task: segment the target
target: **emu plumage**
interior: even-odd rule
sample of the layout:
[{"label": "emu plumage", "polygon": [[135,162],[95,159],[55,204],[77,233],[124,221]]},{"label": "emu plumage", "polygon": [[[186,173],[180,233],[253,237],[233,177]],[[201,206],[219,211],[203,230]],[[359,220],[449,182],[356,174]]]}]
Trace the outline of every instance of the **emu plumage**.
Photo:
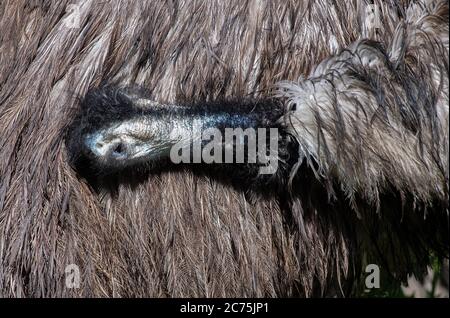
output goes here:
[{"label": "emu plumage", "polygon": [[[448,1],[266,1],[79,1],[35,2],[21,0],[0,2],[0,265],[0,296],[242,296],[345,296],[357,293],[366,263],[380,264],[383,283],[404,281],[409,273],[424,274],[431,254],[448,258]],[[299,146],[282,187],[243,188],[214,171],[171,169],[150,173],[137,167],[99,181],[96,175],[85,176],[72,169],[66,146],[67,129],[81,111],[78,96],[83,100],[89,90],[106,84],[116,87],[136,84],[149,90],[149,99],[159,104],[198,105],[220,100],[274,98],[285,107],[280,117]],[[72,289],[65,286],[65,268],[75,263],[81,270],[80,288]],[[377,25],[365,15],[371,6],[381,14]]]}]

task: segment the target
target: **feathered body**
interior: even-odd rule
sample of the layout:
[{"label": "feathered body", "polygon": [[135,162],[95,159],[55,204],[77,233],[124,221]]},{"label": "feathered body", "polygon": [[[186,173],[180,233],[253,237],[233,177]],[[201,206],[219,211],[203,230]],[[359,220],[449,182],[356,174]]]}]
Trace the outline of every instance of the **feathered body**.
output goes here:
[{"label": "feathered body", "polygon": [[[384,282],[405,279],[408,273],[424,274],[431,254],[448,258],[448,112],[448,1],[225,1],[47,1],[3,1],[0,5],[0,285],[0,296],[210,296],[347,296],[355,293],[366,264],[379,264]],[[299,145],[285,188],[262,191],[241,188],[223,176],[186,169],[169,169],[155,172],[136,169],[110,177],[99,189],[70,166],[65,141],[67,127],[79,113],[79,98],[100,84],[121,86],[137,84],[149,90],[149,97],[156,102],[191,104],[230,99],[274,98],[285,106],[280,120]],[[69,289],[65,284],[65,268],[74,263],[81,271],[81,288]],[[371,9],[379,13],[378,20],[367,18]]]}]

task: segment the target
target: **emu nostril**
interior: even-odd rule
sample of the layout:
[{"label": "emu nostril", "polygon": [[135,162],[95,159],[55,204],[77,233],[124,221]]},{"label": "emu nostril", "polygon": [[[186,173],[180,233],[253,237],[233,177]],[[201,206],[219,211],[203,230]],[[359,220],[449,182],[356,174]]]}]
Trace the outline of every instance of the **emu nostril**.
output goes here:
[{"label": "emu nostril", "polygon": [[125,155],[126,148],[125,147],[122,142],[119,142],[118,144],[114,146],[113,151],[112,150],[113,155],[117,156],[121,156]]}]

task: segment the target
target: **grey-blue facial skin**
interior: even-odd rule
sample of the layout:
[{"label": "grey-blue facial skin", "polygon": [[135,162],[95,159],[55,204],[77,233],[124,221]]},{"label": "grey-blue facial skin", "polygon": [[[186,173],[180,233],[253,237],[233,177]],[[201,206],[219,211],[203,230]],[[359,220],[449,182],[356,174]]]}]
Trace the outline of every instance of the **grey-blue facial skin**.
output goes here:
[{"label": "grey-blue facial skin", "polygon": [[177,143],[190,143],[193,139],[201,135],[204,130],[210,128],[244,128],[254,127],[256,123],[255,114],[234,114],[221,111],[215,112],[210,110],[206,111],[199,111],[177,106],[168,105],[163,107],[156,107],[150,110],[141,112],[128,119],[116,121],[84,136],[84,144],[90,155],[99,164],[106,167],[126,167],[139,163],[150,162],[169,157],[171,147]]}]

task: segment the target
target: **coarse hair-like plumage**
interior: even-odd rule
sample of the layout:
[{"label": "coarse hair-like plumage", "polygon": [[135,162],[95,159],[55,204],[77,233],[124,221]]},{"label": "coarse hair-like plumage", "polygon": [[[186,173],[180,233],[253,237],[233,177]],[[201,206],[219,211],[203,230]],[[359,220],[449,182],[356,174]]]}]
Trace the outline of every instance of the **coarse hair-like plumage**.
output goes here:
[{"label": "coarse hair-like plumage", "polygon": [[[404,281],[409,274],[423,275],[432,255],[448,259],[448,134],[449,108],[448,85],[448,1],[431,0],[411,1],[218,1],[69,1],[47,2],[21,0],[0,2],[0,217],[0,296],[64,297],[97,296],[203,297],[288,296],[347,296],[356,294],[366,264],[379,264],[383,281]],[[71,167],[66,147],[67,128],[79,113],[80,102],[89,90],[105,84],[114,87],[143,86],[154,101],[187,104],[225,99],[274,98],[285,106],[281,120],[299,147],[283,191],[246,192],[220,178],[180,168],[154,172],[136,170],[111,177],[99,189]],[[65,286],[65,268],[74,263],[81,271],[80,287],[72,289]],[[376,8],[380,20],[367,19],[367,8]]]}]

